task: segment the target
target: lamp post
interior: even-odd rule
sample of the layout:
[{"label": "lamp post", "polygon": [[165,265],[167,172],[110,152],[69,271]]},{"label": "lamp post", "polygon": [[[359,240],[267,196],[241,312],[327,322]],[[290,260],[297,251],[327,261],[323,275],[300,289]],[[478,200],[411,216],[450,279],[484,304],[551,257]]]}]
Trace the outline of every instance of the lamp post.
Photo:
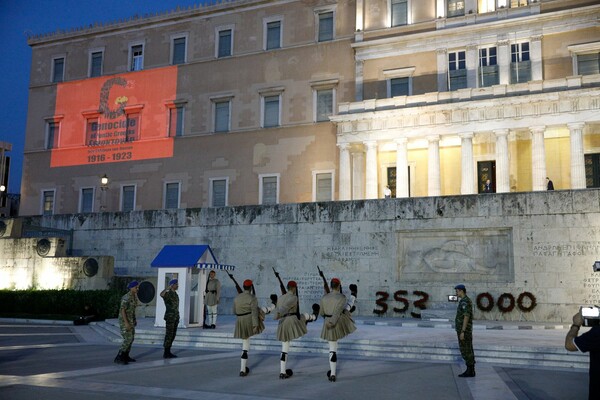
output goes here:
[{"label": "lamp post", "polygon": [[100,184],[101,195],[101,199],[100,212],[102,212],[106,210],[106,205],[105,207],[106,201],[106,190],[108,189],[108,185],[109,181],[108,177],[105,173],[101,178],[100,180],[101,186]]}]

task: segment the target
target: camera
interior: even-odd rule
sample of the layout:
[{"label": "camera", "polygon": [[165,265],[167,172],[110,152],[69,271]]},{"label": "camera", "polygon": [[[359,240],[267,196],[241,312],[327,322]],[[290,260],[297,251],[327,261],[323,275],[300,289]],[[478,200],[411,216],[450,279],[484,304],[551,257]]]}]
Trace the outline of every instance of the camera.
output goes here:
[{"label": "camera", "polygon": [[600,261],[595,261],[593,265],[593,271],[596,272],[600,271]]},{"label": "camera", "polygon": [[458,296],[456,295],[448,295],[448,301],[451,302],[457,302],[458,300]]},{"label": "camera", "polygon": [[593,306],[583,306],[580,308],[580,312],[583,319],[583,326],[588,327],[596,326],[600,325],[600,308]]}]

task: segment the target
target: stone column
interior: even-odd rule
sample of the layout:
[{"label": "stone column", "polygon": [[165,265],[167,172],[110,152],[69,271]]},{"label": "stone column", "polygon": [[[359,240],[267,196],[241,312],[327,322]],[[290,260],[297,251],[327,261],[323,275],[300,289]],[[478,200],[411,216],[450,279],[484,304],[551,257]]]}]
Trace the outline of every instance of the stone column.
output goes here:
[{"label": "stone column", "polygon": [[475,45],[470,45],[466,47],[466,56],[467,80],[467,88],[474,88],[478,87],[477,82],[477,75],[479,60],[478,47]]},{"label": "stone column", "polygon": [[448,91],[448,70],[447,53],[447,49],[437,49],[437,69],[438,73],[437,77],[438,89],[439,92],[443,92]]},{"label": "stone column", "polygon": [[583,136],[583,130],[585,126],[585,123],[574,123],[567,125],[570,131],[570,147],[571,169],[571,189],[582,189],[586,188],[586,181],[584,157]]},{"label": "stone column", "polygon": [[545,151],[544,136],[545,126],[529,127],[532,134],[532,191],[542,191],[547,189],[546,180],[546,168]]},{"label": "stone column", "polygon": [[539,81],[543,79],[542,56],[542,35],[531,36],[530,48],[531,68],[531,77],[532,81]]},{"label": "stone column", "polygon": [[439,196],[441,193],[440,158],[439,157],[439,143],[440,139],[439,135],[433,135],[427,137],[428,143],[428,196]]},{"label": "stone column", "polygon": [[510,168],[509,159],[508,142],[507,137],[509,133],[509,129],[501,129],[493,131],[496,137],[496,193],[506,193],[510,192]]},{"label": "stone column", "polygon": [[460,135],[461,139],[461,194],[465,195],[470,194],[475,194],[474,179],[473,154],[472,140],[474,135],[471,131],[468,133],[464,133]]},{"label": "stone column", "polygon": [[409,182],[408,171],[407,148],[407,138],[400,138],[395,140],[396,144],[396,198],[404,198],[409,197]]},{"label": "stone column", "polygon": [[378,198],[377,175],[377,141],[365,141],[364,144],[366,148],[366,199],[374,199]]},{"label": "stone column", "polygon": [[364,61],[356,59],[355,64],[355,101],[359,102],[363,100],[363,75]]},{"label": "stone column", "polygon": [[499,83],[500,84],[510,84],[510,66],[511,58],[509,42],[508,40],[502,40],[497,42],[498,52]]},{"label": "stone column", "polygon": [[349,147],[350,147],[348,143],[343,143],[338,145],[340,151],[339,180],[339,200],[351,200],[351,171],[350,158]]}]

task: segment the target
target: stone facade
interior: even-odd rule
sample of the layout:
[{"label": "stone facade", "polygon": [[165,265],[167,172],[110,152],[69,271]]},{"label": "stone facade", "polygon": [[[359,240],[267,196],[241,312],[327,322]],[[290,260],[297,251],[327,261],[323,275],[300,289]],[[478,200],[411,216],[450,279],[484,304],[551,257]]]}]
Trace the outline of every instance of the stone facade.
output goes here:
[{"label": "stone facade", "polygon": [[[600,303],[600,274],[592,272],[592,265],[600,256],[600,191],[587,190],[376,200],[175,210],[46,216],[22,218],[24,225],[39,225],[49,228],[73,231],[73,255],[110,255],[114,257],[114,270],[117,275],[157,277],[150,264],[164,244],[210,244],[219,262],[237,266],[234,274],[238,282],[249,277],[254,281],[261,302],[267,301],[269,294],[278,292],[279,287],[272,270],[273,266],[285,280],[294,279],[299,283],[301,308],[306,310],[324,294],[317,266],[323,270],[327,278],[340,277],[345,288],[353,282],[359,285],[357,308],[358,315],[371,315],[385,303],[388,317],[409,317],[411,312],[418,313],[453,307],[447,300],[456,283],[465,283],[474,302],[478,293],[490,292],[495,302],[504,293],[510,293],[516,300],[522,292],[531,292],[538,302],[532,313],[520,313],[518,307],[503,315],[495,305],[490,313],[477,310],[476,317],[482,319],[520,319],[567,322],[579,305]],[[223,284],[222,313],[228,313],[236,292],[228,277],[221,272],[219,278]],[[413,304],[424,296],[414,291],[425,292],[428,296],[423,312]],[[406,312],[394,312],[393,308],[403,309],[401,297],[408,301]],[[382,301],[383,293],[390,295],[387,301]]]}]

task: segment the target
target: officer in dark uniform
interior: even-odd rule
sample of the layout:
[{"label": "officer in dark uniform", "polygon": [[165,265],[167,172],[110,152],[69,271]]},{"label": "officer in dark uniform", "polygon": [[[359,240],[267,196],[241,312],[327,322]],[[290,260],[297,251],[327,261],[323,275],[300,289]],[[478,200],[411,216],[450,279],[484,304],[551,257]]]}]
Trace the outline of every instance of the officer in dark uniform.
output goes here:
[{"label": "officer in dark uniform", "polygon": [[456,295],[460,298],[457,308],[457,312],[455,320],[455,327],[458,337],[460,351],[462,356],[466,363],[467,368],[466,371],[459,375],[459,377],[475,377],[475,371],[474,367],[475,363],[475,359],[472,340],[473,320],[473,305],[471,300],[466,294],[466,288],[464,284],[460,284],[455,287]]},{"label": "officer in dark uniform", "polygon": [[164,351],[163,358],[175,358],[178,357],[169,351],[175,338],[180,317],[179,312],[179,298],[177,293],[178,285],[178,279],[172,279],[169,283],[168,287],[163,290],[160,294],[164,301],[166,309],[164,316],[166,329],[164,341]]}]

